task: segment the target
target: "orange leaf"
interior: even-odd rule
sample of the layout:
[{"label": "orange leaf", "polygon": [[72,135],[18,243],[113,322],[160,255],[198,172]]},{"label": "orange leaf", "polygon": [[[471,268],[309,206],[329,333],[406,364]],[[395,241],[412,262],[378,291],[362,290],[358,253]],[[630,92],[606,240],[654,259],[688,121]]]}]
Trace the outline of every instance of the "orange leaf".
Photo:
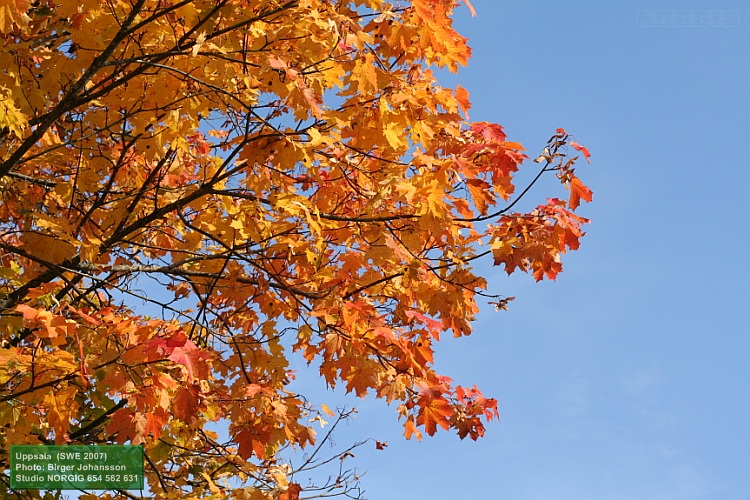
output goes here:
[{"label": "orange leaf", "polygon": [[449,418],[452,413],[452,409],[449,403],[441,397],[436,397],[428,401],[426,405],[421,408],[417,418],[417,423],[424,426],[427,433],[431,436],[435,434],[438,426],[446,430],[449,428]]},{"label": "orange leaf", "polygon": [[417,428],[413,417],[409,416],[404,425],[405,430],[404,435],[407,440],[410,440],[412,436],[415,436],[418,441],[421,441],[422,437],[421,432]]},{"label": "orange leaf", "polygon": [[199,405],[199,400],[195,390],[192,386],[182,386],[177,390],[172,403],[172,410],[175,417],[189,424],[194,421],[197,416]]},{"label": "orange leaf", "polygon": [[593,192],[581,182],[575,175],[570,182],[570,195],[569,206],[571,210],[575,210],[580,204],[580,199],[588,202],[592,202]]},{"label": "orange leaf", "polygon": [[23,314],[24,319],[31,320],[35,319],[39,314],[40,311],[25,304],[20,304],[16,306],[16,310]]},{"label": "orange leaf", "polygon": [[238,445],[238,453],[243,459],[247,460],[254,454],[257,458],[262,459],[266,458],[266,444],[269,438],[268,434],[265,434],[250,428],[243,428],[233,436]]},{"label": "orange leaf", "polygon": [[471,105],[469,98],[469,93],[466,89],[459,85],[458,85],[455,92],[458,103],[464,114],[467,120],[469,117],[468,110],[470,109]]},{"label": "orange leaf", "polygon": [[169,414],[165,409],[158,406],[151,408],[146,417],[147,421],[143,431],[145,435],[152,435],[157,438],[160,437],[169,419]]},{"label": "orange leaf", "polygon": [[132,410],[125,408],[121,408],[111,415],[111,420],[106,429],[108,434],[115,436],[115,440],[120,444],[130,441],[134,445],[144,443],[145,429],[148,423],[147,418],[141,413],[137,413]]},{"label": "orange leaf", "polygon": [[287,488],[284,492],[279,495],[279,500],[300,500],[300,494],[303,490],[299,484],[295,483],[290,483]]},{"label": "orange leaf", "polygon": [[491,187],[488,183],[480,179],[466,179],[466,185],[478,210],[482,215],[486,214],[489,205],[494,203]]}]

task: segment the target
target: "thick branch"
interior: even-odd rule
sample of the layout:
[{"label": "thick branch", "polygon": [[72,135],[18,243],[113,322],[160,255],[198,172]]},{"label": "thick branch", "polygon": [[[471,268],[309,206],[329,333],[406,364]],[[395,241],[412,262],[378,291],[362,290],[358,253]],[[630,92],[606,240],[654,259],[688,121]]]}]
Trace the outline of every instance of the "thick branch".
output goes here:
[{"label": "thick branch", "polygon": [[110,415],[121,408],[123,408],[127,403],[127,399],[121,399],[117,404],[95,419],[87,425],[69,435],[70,440],[74,440],[89,433],[94,429],[98,427],[107,420]]}]

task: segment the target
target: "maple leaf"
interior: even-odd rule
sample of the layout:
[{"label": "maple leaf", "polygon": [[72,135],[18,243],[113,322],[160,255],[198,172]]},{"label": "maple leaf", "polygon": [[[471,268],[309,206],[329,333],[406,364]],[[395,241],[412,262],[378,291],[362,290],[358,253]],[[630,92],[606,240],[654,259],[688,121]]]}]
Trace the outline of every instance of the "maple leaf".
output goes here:
[{"label": "maple leaf", "polygon": [[405,430],[404,435],[407,440],[410,440],[412,436],[416,436],[417,440],[421,440],[422,436],[421,432],[417,429],[415,420],[411,415],[406,421],[404,425]]},{"label": "maple leaf", "polygon": [[580,204],[580,200],[583,200],[587,202],[591,202],[593,197],[592,191],[581,182],[579,178],[573,177],[570,182],[570,195],[569,206],[571,210],[575,210]]},{"label": "maple leaf", "polygon": [[299,484],[295,483],[290,483],[287,488],[286,491],[282,492],[279,496],[279,500],[300,500],[300,494],[303,490]]},{"label": "maple leaf", "polygon": [[[27,126],[28,119],[16,106],[12,99],[0,89],[0,130],[7,130],[19,138],[23,137],[23,133]],[[0,32],[2,32],[3,16],[4,10],[7,17],[7,7],[0,6]]]},{"label": "maple leaf", "polygon": [[10,33],[14,26],[21,28],[25,27],[31,19],[26,13],[30,10],[31,0],[4,0],[0,5],[0,33]]},{"label": "maple leaf", "polygon": [[[147,421],[142,433],[145,435],[151,435],[157,437],[161,436],[170,417],[170,413],[166,409],[159,407],[154,407],[146,416]],[[183,420],[188,422],[191,420]]]},{"label": "maple leaf", "polygon": [[417,311],[411,310],[405,311],[405,315],[409,318],[415,319],[427,326],[428,330],[433,338],[439,341],[439,335],[443,328],[443,322],[430,318],[423,314]]},{"label": "maple leaf", "polygon": [[587,148],[582,146],[576,142],[571,140],[570,144],[573,148],[581,152],[584,156],[588,163],[591,163],[589,159],[590,158],[590,154]]},{"label": "maple leaf", "polygon": [[335,415],[333,411],[331,411],[329,407],[327,405],[323,404],[321,404],[321,408],[325,414],[329,416],[333,416]]},{"label": "maple leaf", "polygon": [[66,444],[68,440],[67,434],[70,429],[71,419],[77,412],[78,408],[78,404],[75,400],[78,390],[73,386],[70,385],[63,389],[59,389],[53,393],[49,393],[45,396],[44,403],[47,408],[47,419],[50,425],[55,431],[55,444]]},{"label": "maple leaf", "polygon": [[469,119],[468,111],[471,106],[469,98],[469,94],[467,90],[459,85],[458,85],[455,92],[456,94],[456,98],[460,107],[467,119]]},{"label": "maple leaf", "polygon": [[145,429],[148,424],[148,420],[145,415],[138,413],[126,408],[121,408],[111,415],[111,420],[106,429],[109,434],[115,436],[115,439],[120,445],[128,441],[134,445],[144,443],[146,434]]},{"label": "maple leaf", "polygon": [[469,179],[465,182],[471,194],[474,203],[482,215],[486,214],[490,204],[494,204],[494,200],[492,194],[490,184],[480,179]]},{"label": "maple leaf", "polygon": [[432,398],[421,406],[416,421],[419,424],[424,426],[427,434],[431,436],[435,434],[438,426],[447,430],[449,427],[449,420],[452,413],[452,409],[449,403],[445,400],[441,398]]},{"label": "maple leaf", "polygon": [[244,428],[234,435],[234,441],[239,444],[238,452],[241,457],[246,460],[254,455],[259,458],[263,459],[267,456],[266,449],[266,445],[270,436],[266,433],[255,432],[249,428]]},{"label": "maple leaf", "polygon": [[194,387],[189,385],[180,387],[176,390],[172,406],[172,411],[173,415],[188,424],[192,423],[198,415],[199,403],[199,399]]},{"label": "maple leaf", "polygon": [[168,358],[169,360],[184,366],[188,376],[188,382],[190,382],[195,378],[206,380],[209,376],[209,365],[205,361],[211,358],[211,354],[200,350],[191,340],[187,339],[182,346],[175,346]]},{"label": "maple leaf", "polygon": [[479,122],[471,124],[471,128],[474,133],[482,135],[487,142],[504,142],[507,136],[504,132],[503,127],[499,125],[485,122]]}]

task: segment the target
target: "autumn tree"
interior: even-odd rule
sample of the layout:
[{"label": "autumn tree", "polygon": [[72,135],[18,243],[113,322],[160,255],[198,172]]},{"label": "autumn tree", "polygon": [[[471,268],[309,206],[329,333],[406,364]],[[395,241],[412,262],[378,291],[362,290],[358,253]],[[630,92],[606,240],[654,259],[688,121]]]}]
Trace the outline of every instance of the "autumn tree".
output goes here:
[{"label": "autumn tree", "polygon": [[[572,212],[593,195],[574,172],[575,153],[589,154],[560,128],[530,168],[557,176],[568,193],[522,213],[517,211],[528,186],[514,192],[513,176],[526,157],[521,144],[508,141],[500,125],[468,122],[468,90],[440,87],[433,70],[466,65],[471,49],[451,25],[459,0],[191,0],[0,0],[0,405],[0,439],[5,467],[10,444],[144,444],[149,491],[161,498],[299,499],[300,488],[278,451],[313,446],[319,419],[332,419],[329,408],[293,391],[289,359],[297,352],[332,386],[392,402],[409,438],[452,429],[462,438],[483,436],[484,422],[497,417],[497,403],[473,387],[460,387],[434,369],[433,346],[443,335],[468,336],[481,296],[503,309],[512,298],[497,295],[471,267],[485,255],[509,273],[521,271],[552,280],[561,270],[561,253],[578,248],[583,218]],[[2,496],[10,496],[7,473],[2,473]],[[225,425],[228,441],[209,430]]]}]

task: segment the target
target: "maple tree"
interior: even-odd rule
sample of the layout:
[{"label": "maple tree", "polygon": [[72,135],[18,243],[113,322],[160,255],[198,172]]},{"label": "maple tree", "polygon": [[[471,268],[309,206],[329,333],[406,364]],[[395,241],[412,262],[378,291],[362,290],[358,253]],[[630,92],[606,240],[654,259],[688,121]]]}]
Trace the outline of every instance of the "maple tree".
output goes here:
[{"label": "maple tree", "polygon": [[[466,41],[451,26],[459,0],[416,0],[391,3],[373,0],[0,0],[0,337],[0,441],[6,466],[10,444],[144,444],[148,489],[159,498],[297,499],[302,489],[278,453],[287,447],[314,446],[317,424],[337,415],[293,391],[289,357],[298,352],[332,386],[394,402],[408,439],[453,428],[461,438],[483,436],[485,421],[498,417],[497,402],[434,371],[433,346],[443,334],[469,335],[480,297],[488,297],[502,310],[512,298],[493,295],[471,264],[486,255],[509,273],[519,270],[553,280],[562,268],[561,254],[577,249],[585,219],[573,213],[582,201],[591,201],[592,193],[575,174],[572,152],[590,153],[559,128],[536,161],[539,175],[518,195],[512,177],[526,157],[522,145],[509,141],[500,125],[468,122],[469,96],[464,87],[441,88],[433,69],[457,70],[471,55]],[[513,211],[528,188],[547,172],[557,175],[569,196],[552,199],[528,212]],[[230,436],[224,441],[210,427],[224,423]],[[332,483],[321,490],[335,494],[342,486]]]}]

